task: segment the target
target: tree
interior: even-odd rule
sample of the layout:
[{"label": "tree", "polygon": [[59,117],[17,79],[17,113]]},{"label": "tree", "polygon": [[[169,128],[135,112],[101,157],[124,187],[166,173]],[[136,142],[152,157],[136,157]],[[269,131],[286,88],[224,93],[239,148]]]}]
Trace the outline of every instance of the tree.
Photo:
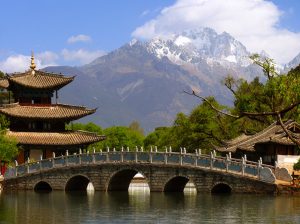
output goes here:
[{"label": "tree", "polygon": [[81,130],[97,133],[97,134],[102,135],[103,133],[103,131],[101,127],[91,122],[90,122],[86,124],[78,123],[73,123],[66,125],[66,130]]},{"label": "tree", "polygon": [[275,121],[279,122],[279,123],[285,132],[293,142],[299,146],[300,142],[292,136],[292,134],[284,127],[283,120],[290,119],[299,119],[300,91],[300,70],[299,66],[291,71],[286,75],[277,74],[273,60],[266,58],[261,58],[257,55],[253,55],[251,58],[253,62],[261,67],[267,79],[266,83],[260,83],[258,77],[250,83],[244,80],[235,80],[231,77],[227,77],[224,81],[224,83],[228,89],[232,92],[235,98],[234,105],[234,109],[230,111],[226,111],[218,109],[205,98],[199,95],[194,92],[190,93],[186,92],[188,94],[199,98],[203,101],[208,103],[212,109],[221,114],[235,119],[248,118],[261,123],[265,125]]},{"label": "tree", "polygon": [[104,130],[104,134],[107,138],[103,141],[99,143],[97,147],[105,148],[107,147],[111,148],[115,148],[116,150],[120,150],[122,146],[126,148],[127,147],[128,147],[132,149],[136,147],[134,146],[143,146],[143,136],[138,132],[134,131],[127,127],[119,126],[114,126],[116,127],[111,127]]},{"label": "tree", "polygon": [[15,157],[17,156],[18,152],[17,141],[14,139],[10,138],[6,136],[2,133],[1,135],[0,133],[0,161],[9,162]]},{"label": "tree", "polygon": [[130,129],[139,133],[144,136],[144,130],[140,125],[138,121],[134,121],[130,123],[132,124],[129,125],[129,129]]}]

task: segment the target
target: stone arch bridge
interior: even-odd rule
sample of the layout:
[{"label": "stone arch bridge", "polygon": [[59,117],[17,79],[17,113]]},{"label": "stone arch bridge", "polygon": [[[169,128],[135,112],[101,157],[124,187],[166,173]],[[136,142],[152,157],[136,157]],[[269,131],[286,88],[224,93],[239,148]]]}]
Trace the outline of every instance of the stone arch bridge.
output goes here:
[{"label": "stone arch bridge", "polygon": [[223,191],[235,193],[276,193],[277,190],[276,179],[285,176],[276,171],[275,167],[264,165],[259,161],[258,163],[249,161],[244,158],[240,159],[232,159],[229,154],[225,157],[219,157],[212,153],[209,155],[204,155],[197,152],[195,154],[179,153],[169,151],[163,152],[152,151],[148,152],[138,151],[133,152],[123,151],[99,152],[61,156],[24,164],[9,168],[5,174],[4,184],[4,190],[86,190],[89,183],[93,184],[95,190],[104,191],[117,191],[128,190],[129,185],[134,176],[138,173],[142,174],[148,184],[150,191],[162,192],[183,191],[183,190],[188,181],[194,183],[197,192],[221,192]]}]

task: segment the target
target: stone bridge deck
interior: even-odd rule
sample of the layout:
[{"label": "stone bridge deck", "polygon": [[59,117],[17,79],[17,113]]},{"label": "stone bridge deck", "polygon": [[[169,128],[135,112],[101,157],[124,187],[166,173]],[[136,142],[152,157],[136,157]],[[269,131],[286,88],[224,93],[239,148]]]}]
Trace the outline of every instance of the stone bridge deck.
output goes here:
[{"label": "stone bridge deck", "polygon": [[177,153],[169,151],[163,152],[152,151],[148,152],[137,151],[133,152],[123,151],[112,151],[62,156],[19,165],[9,168],[5,174],[4,187],[5,190],[15,189],[56,190],[85,190],[88,184],[92,183],[95,189],[103,191],[127,190],[132,179],[137,173],[141,173],[145,178],[151,191],[182,191],[189,180],[194,184],[198,192],[208,192],[221,191],[245,193],[275,193],[277,188],[276,183],[276,178],[279,179],[285,176],[274,167],[262,164],[261,161],[257,162],[246,161],[246,158],[238,159],[232,159],[229,154],[225,157],[217,157],[214,152],[209,155],[204,155],[197,152],[195,154]]}]

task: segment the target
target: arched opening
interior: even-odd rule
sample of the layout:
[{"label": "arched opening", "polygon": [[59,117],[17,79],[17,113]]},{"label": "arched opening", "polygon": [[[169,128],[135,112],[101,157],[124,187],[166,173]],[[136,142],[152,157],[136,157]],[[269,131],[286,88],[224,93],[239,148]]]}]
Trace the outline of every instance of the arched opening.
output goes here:
[{"label": "arched opening", "polygon": [[179,176],[177,176],[171,179],[166,183],[164,188],[164,192],[184,192],[185,187],[189,180],[187,177]]},{"label": "arched opening", "polygon": [[141,183],[143,187],[145,183],[146,184],[148,188],[149,188],[145,178],[139,173],[138,172],[138,171],[130,169],[124,169],[126,170],[122,170],[113,175],[110,180],[108,186],[107,191],[128,191],[130,186],[130,190],[131,190],[139,185]]},{"label": "arched opening", "polygon": [[78,175],[73,177],[68,180],[65,187],[65,191],[87,191],[88,183],[89,185],[90,181],[87,177],[80,175]]},{"label": "arched opening", "polygon": [[195,186],[194,182],[193,182],[189,180],[185,186],[184,191],[185,195],[186,193],[189,194],[196,194],[197,192],[196,186]]},{"label": "arched opening", "polygon": [[232,189],[231,188],[230,186],[224,183],[221,183],[217,184],[212,188],[211,193],[214,194],[230,194]]},{"label": "arched opening", "polygon": [[36,192],[50,192],[52,191],[52,187],[48,183],[44,181],[41,181],[39,182],[35,185],[34,190]]},{"label": "arched opening", "polygon": [[146,179],[142,174],[138,172],[133,178],[130,183],[128,190],[131,193],[137,193],[135,192],[142,193],[149,193],[150,191],[150,189]]}]

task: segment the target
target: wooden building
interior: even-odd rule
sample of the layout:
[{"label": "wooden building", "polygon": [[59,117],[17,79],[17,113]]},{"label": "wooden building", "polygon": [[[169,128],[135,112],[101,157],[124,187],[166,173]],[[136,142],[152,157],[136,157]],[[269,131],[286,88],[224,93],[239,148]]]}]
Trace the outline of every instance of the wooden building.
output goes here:
[{"label": "wooden building", "polygon": [[[264,163],[274,165],[277,160],[278,155],[299,155],[299,150],[297,145],[290,139],[282,128],[281,125],[275,122],[271,125],[260,132],[253,135],[242,135],[236,138],[226,142],[222,147],[216,147],[216,150],[224,154],[230,152],[232,153],[232,157],[240,158],[246,154],[248,159],[253,161],[257,161],[261,157]],[[300,140],[300,125],[294,121],[290,120],[284,123],[285,128],[290,131],[294,138]]]},{"label": "wooden building", "polygon": [[66,150],[72,153],[78,152],[79,148],[85,149],[89,144],[103,140],[105,137],[92,133],[81,131],[69,131],[65,130],[65,124],[69,122],[94,113],[97,109],[90,109],[80,106],[66,105],[57,103],[58,94],[58,90],[73,81],[75,77],[67,77],[63,75],[44,72],[36,69],[33,56],[32,54],[30,70],[22,73],[7,75],[0,81],[0,87],[5,88],[13,94],[14,103],[10,103],[6,105],[2,105],[0,109],[0,113],[6,115],[10,122],[10,126],[7,135],[16,139],[20,146],[20,153],[17,159],[18,163],[23,163],[29,158],[35,160],[39,160],[41,156],[44,158],[52,157],[53,151],[58,155],[65,154]]}]

